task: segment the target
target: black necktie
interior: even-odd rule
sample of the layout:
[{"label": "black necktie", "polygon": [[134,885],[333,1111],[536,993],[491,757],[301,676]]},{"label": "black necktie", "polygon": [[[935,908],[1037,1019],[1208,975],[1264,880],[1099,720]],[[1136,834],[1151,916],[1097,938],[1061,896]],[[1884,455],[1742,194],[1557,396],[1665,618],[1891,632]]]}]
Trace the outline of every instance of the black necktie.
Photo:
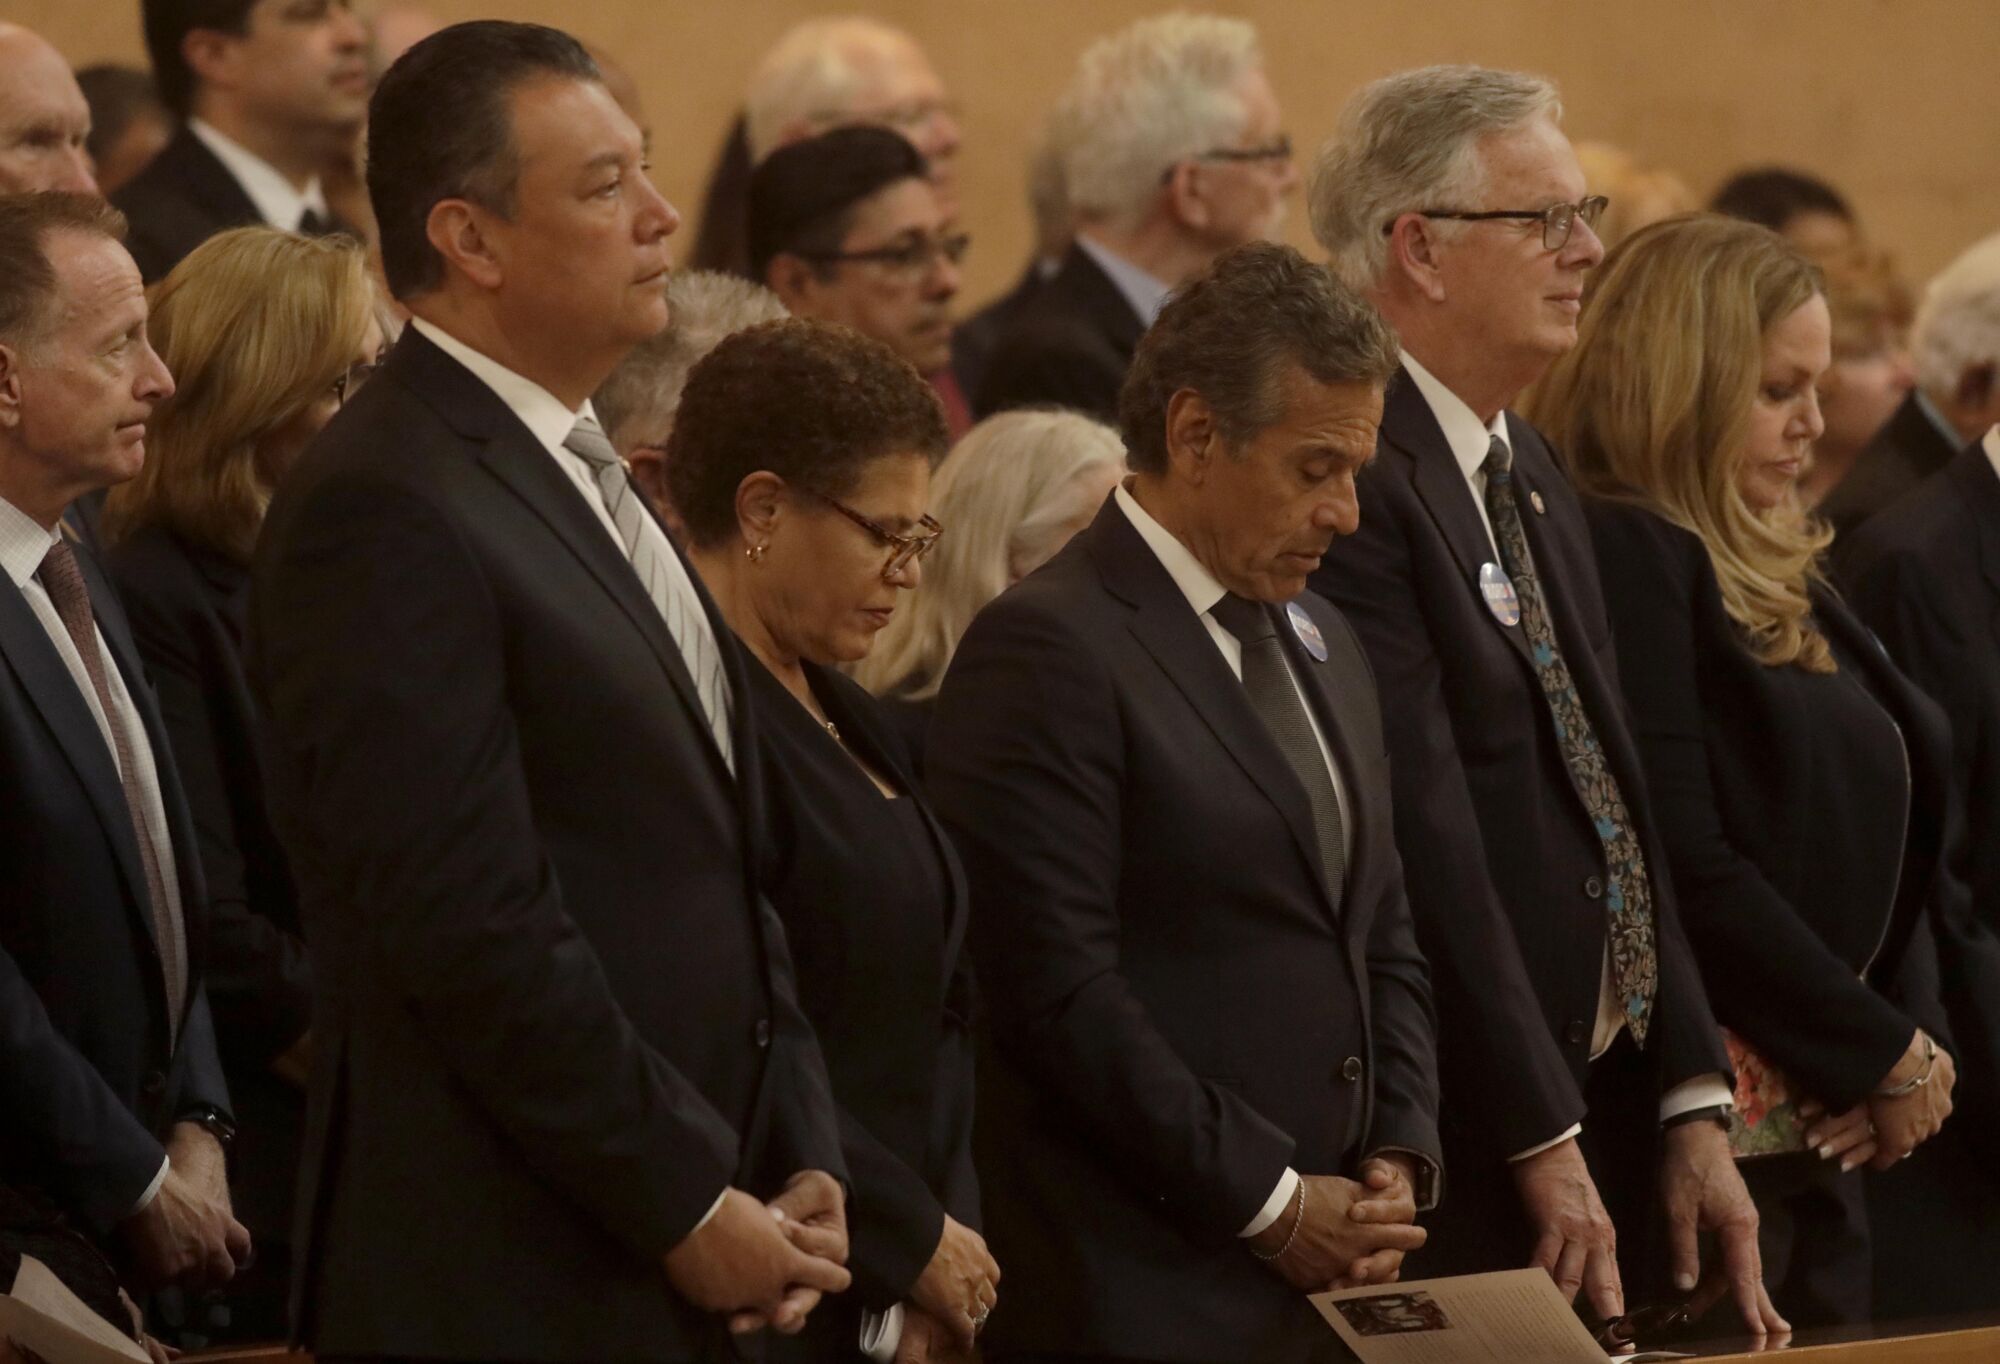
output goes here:
[{"label": "black necktie", "polygon": [[1338,911],[1343,897],[1345,870],[1342,821],[1331,773],[1287,664],[1271,617],[1265,605],[1228,593],[1210,609],[1214,618],[1242,644],[1242,681],[1252,708],[1279,748],[1308,796],[1323,869],[1334,907]]}]

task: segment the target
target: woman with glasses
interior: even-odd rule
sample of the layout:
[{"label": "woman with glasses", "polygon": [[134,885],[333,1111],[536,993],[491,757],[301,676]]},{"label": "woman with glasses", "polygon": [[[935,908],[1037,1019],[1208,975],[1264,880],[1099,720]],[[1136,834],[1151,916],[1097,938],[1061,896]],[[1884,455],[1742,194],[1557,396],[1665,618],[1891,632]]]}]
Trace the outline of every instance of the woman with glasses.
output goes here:
[{"label": "woman with glasses", "polygon": [[1773,232],[1707,215],[1673,218],[1637,232],[1607,258],[1588,286],[1576,347],[1550,371],[1531,416],[1562,453],[1585,500],[1620,668],[1683,919],[1737,1074],[1731,1142],[1760,1213],[1764,1277],[1782,1314],[1799,1327],[1870,1318],[1869,1228],[1860,1169],[1884,1170],[1923,1146],[1951,1113],[1955,1067],[1943,1018],[1932,924],[1956,886],[1944,863],[1949,747],[1943,713],[1906,680],[1831,587],[1821,559],[1831,535],[1803,513],[1797,488],[1823,426],[1817,395],[1831,362],[1829,311],[1818,271]]},{"label": "woman with glasses", "polygon": [[251,556],[269,498],[297,455],[369,374],[384,345],[378,302],[360,246],[345,238],[306,238],[262,226],[226,231],[203,244],[150,290],[150,336],[177,385],[148,424],[146,461],[138,477],[111,490],[101,519],[107,561],[153,683],[195,821],[211,905],[206,979],[240,1135],[231,1170],[233,1203],[258,1245],[257,1261],[230,1285],[230,1326],[214,1333],[236,1339],[272,1339],[284,1335],[293,1185],[303,1114],[311,983],[290,871],[264,809],[264,781],[243,657]]},{"label": "woman with glasses", "polygon": [[906,754],[877,703],[836,669],[864,658],[922,574],[921,564],[944,530],[927,512],[931,467],[947,447],[939,401],[917,372],[886,346],[843,327],[794,319],[759,325],[726,338],[690,372],[668,446],[667,485],[693,564],[744,647],[747,673],[739,692],[755,708],[771,860],[761,880],[787,929],[803,1005],[821,1040],[833,1084],[853,1190],[849,1205],[851,1293],[814,1311],[802,1336],[771,1343],[775,1359],[848,1361],[900,1331],[916,1359],[968,1348],[994,1302],[999,1273],[976,1230],[979,1208],[969,1149],[971,1117],[970,984],[962,947],[968,909],[958,861],[917,786]]}]

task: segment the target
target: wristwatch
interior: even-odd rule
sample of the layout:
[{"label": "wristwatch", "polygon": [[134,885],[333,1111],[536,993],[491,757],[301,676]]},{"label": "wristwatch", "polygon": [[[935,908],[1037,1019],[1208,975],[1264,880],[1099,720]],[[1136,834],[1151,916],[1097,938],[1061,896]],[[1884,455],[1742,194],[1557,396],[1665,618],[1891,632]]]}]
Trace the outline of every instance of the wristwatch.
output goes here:
[{"label": "wristwatch", "polygon": [[1686,1110],[1663,1120],[1661,1126],[1663,1131],[1696,1121],[1713,1121],[1725,1130],[1729,1129],[1732,1106],[1717,1104]]},{"label": "wristwatch", "polygon": [[176,1121],[194,1124],[211,1135],[226,1155],[230,1152],[237,1133],[236,1125],[224,1111],[214,1105],[202,1104],[182,1114]]}]

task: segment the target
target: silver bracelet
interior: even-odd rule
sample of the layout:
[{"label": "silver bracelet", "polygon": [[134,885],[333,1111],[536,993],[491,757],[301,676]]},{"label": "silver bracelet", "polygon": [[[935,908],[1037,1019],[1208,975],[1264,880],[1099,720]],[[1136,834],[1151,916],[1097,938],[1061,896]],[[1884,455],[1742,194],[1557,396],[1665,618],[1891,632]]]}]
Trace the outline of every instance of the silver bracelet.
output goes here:
[{"label": "silver bracelet", "polygon": [[1297,1205],[1292,1226],[1285,1241],[1278,1251],[1268,1255],[1258,1252],[1254,1247],[1250,1247],[1250,1252],[1259,1260],[1268,1263],[1278,1261],[1289,1250],[1295,1239],[1302,1223],[1304,1207],[1304,1193],[1303,1176],[1298,1176]]},{"label": "silver bracelet", "polygon": [[1928,1033],[1923,1033],[1924,1061],[1920,1072],[1908,1080],[1892,1087],[1882,1088],[1876,1091],[1876,1097],[1893,1098],[1905,1096],[1927,1085],[1932,1077],[1937,1051],[1935,1042]]}]

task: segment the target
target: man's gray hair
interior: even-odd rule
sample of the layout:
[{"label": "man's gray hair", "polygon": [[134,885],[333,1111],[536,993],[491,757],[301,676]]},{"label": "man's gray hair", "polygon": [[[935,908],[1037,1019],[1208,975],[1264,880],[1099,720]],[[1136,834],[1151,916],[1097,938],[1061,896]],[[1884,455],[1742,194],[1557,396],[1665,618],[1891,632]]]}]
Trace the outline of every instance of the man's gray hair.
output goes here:
[{"label": "man's gray hair", "polygon": [[1093,44],[1083,53],[1072,81],[1058,101],[1054,119],[1066,132],[1065,175],[1071,205],[1079,217],[1129,228],[1142,220],[1161,192],[1161,176],[1178,162],[1211,149],[1232,145],[1242,136],[1249,114],[1236,87],[1264,64],[1255,28],[1241,20],[1178,12],[1142,20]]},{"label": "man's gray hair", "polygon": [[1967,249],[1927,285],[1912,328],[1912,359],[1918,381],[1925,391],[1942,400],[1952,397],[1967,369],[2000,363],[2000,234],[1994,234]]},{"label": "man's gray hair", "polygon": [[859,15],[814,18],[801,22],[785,32],[759,62],[747,86],[745,100],[745,130],[753,164],[762,161],[803,123],[809,134],[827,130],[844,119],[881,56],[893,48],[915,49],[915,42],[904,31],[878,19]]},{"label": "man's gray hair", "polygon": [[671,321],[665,331],[631,351],[593,395],[593,407],[608,438],[622,455],[637,445],[665,445],[690,370],[725,337],[754,325],[788,316],[783,304],[768,289],[737,276],[711,271],[672,274],[667,290]]},{"label": "man's gray hair", "polygon": [[1140,341],[1120,395],[1119,416],[1131,468],[1156,475],[1167,469],[1166,417],[1174,394],[1190,389],[1206,400],[1225,444],[1238,450],[1284,415],[1279,383],[1287,368],[1297,367],[1319,383],[1365,382],[1384,386],[1398,369],[1401,354],[1395,333],[1372,305],[1323,267],[1284,245],[1257,241],[1228,251],[1204,274],[1176,292]]},{"label": "man's gray hair", "polygon": [[1389,258],[1384,226],[1403,213],[1432,208],[1476,208],[1485,187],[1478,142],[1490,135],[1512,131],[1540,118],[1559,123],[1562,108],[1555,85],[1541,76],[1465,65],[1437,65],[1395,74],[1364,87],[1344,107],[1334,135],[1321,149],[1309,180],[1308,203],[1312,230],[1339,276],[1351,287],[1365,291],[1380,282]]}]

